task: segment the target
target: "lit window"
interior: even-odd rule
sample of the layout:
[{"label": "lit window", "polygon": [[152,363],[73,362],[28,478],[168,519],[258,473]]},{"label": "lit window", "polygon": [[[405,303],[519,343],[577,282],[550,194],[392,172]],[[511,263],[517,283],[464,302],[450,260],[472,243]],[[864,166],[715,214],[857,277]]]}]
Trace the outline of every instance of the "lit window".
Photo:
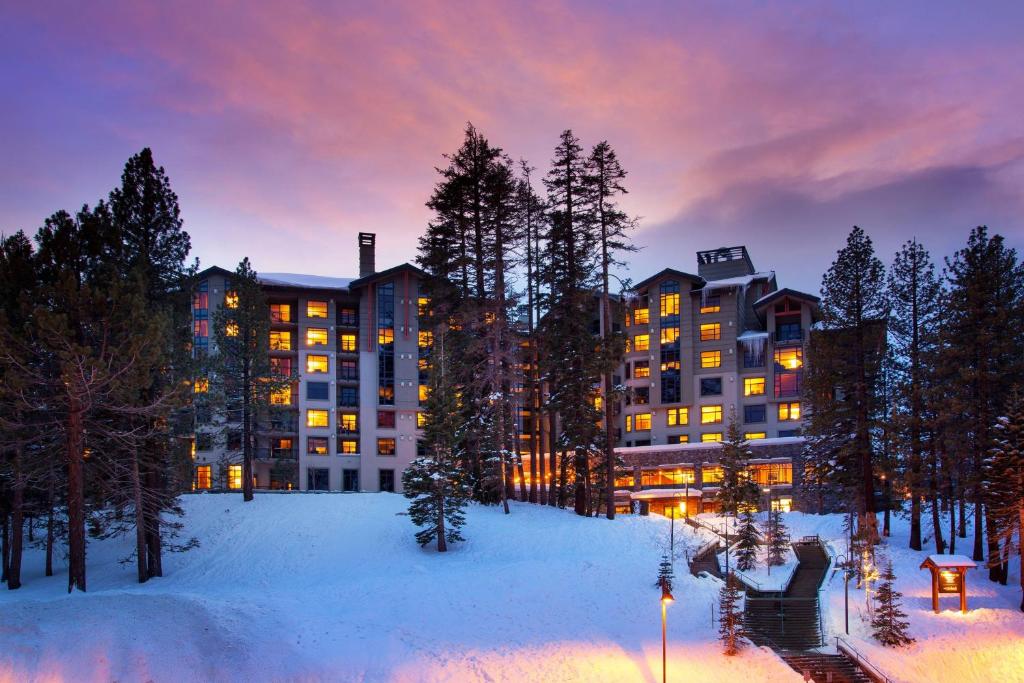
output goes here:
[{"label": "lit window", "polygon": [[196,489],[206,490],[210,489],[212,485],[211,469],[211,465],[201,465],[196,468]]},{"label": "lit window", "polygon": [[721,366],[721,351],[704,351],[700,353],[701,368],[717,368]]},{"label": "lit window", "polygon": [[688,407],[683,407],[681,408],[671,408],[667,410],[667,426],[676,426],[688,424]]},{"label": "lit window", "polygon": [[283,406],[291,405],[292,401],[292,393],[290,387],[279,389],[271,392],[270,397],[270,403],[273,405],[285,405]]},{"label": "lit window", "polygon": [[339,335],[339,342],[340,350],[344,352],[355,352],[357,349],[357,339],[356,334],[347,333]]},{"label": "lit window", "polygon": [[358,442],[352,439],[340,440],[340,445],[339,452],[347,455],[358,454]]},{"label": "lit window", "polygon": [[306,332],[306,342],[307,346],[323,346],[328,344],[328,330],[325,328],[319,328],[309,327]]},{"label": "lit window", "polygon": [[713,424],[722,422],[723,414],[723,410],[721,405],[708,405],[704,406],[701,406],[701,424]]},{"label": "lit window", "polygon": [[756,378],[744,378],[744,395],[749,396],[764,395],[766,390],[765,378],[761,377]]},{"label": "lit window", "polygon": [[753,481],[759,485],[792,484],[792,466],[791,462],[774,462],[772,463],[749,465],[747,468],[748,475]]},{"label": "lit window", "polygon": [[603,409],[603,396],[598,395],[593,398],[593,403],[595,410],[600,411]]},{"label": "lit window", "polygon": [[269,304],[271,322],[276,323],[284,323],[291,322],[291,308],[290,304]]},{"label": "lit window", "polygon": [[286,331],[280,331],[272,330],[269,337],[270,341],[270,349],[275,351],[280,350],[284,351],[291,350],[291,333]]},{"label": "lit window", "polygon": [[634,365],[633,374],[635,378],[650,378],[650,365],[649,361],[637,361]]},{"label": "lit window", "polygon": [[238,464],[233,464],[228,466],[228,489],[237,490],[242,488],[242,465]]},{"label": "lit window", "polygon": [[327,318],[328,312],[328,303],[325,301],[317,301],[311,300],[307,302],[307,318]]},{"label": "lit window", "polygon": [[197,378],[194,384],[194,393],[207,393],[209,389],[209,378]]},{"label": "lit window", "polygon": [[625,416],[625,432],[632,432],[633,422],[632,414]]},{"label": "lit window", "polygon": [[689,443],[689,436],[686,434],[669,436],[669,443],[677,443],[682,444]]},{"label": "lit window", "polygon": [[194,337],[204,338],[209,336],[209,320],[194,320]]},{"label": "lit window", "polygon": [[723,433],[705,433],[701,435],[701,441],[706,443],[709,442],[723,442]]},{"label": "lit window", "polygon": [[239,297],[237,291],[228,290],[225,294],[225,307],[234,309],[238,308],[239,302]]},{"label": "lit window", "polygon": [[380,345],[384,345],[393,343],[394,339],[394,329],[390,328],[381,328],[378,332],[378,342]]},{"label": "lit window", "polygon": [[721,336],[721,327],[720,323],[708,323],[700,325],[700,341],[713,341],[720,340]]},{"label": "lit window", "polygon": [[635,415],[635,429],[638,431],[649,431],[651,428],[651,413],[640,413]]},{"label": "lit window", "polygon": [[781,497],[771,499],[771,507],[773,511],[779,511],[787,513],[792,511],[792,497]]},{"label": "lit window", "polygon": [[707,296],[699,310],[700,314],[708,314],[720,312],[720,296]]},{"label": "lit window", "polygon": [[328,439],[325,437],[307,437],[307,453],[314,455],[328,455]]},{"label": "lit window", "polygon": [[801,416],[801,408],[799,402],[788,402],[778,404],[778,421],[784,421],[799,420]]},{"label": "lit window", "polygon": [[766,432],[748,432],[743,435],[746,440],[751,440],[766,439]]},{"label": "lit window", "polygon": [[633,351],[645,351],[649,350],[649,335],[645,334],[640,335],[635,335],[633,338]]},{"label": "lit window", "polygon": [[239,328],[238,323],[233,321],[226,322],[225,332],[227,336],[232,337],[237,337],[239,334]]},{"label": "lit window", "polygon": [[660,340],[661,344],[670,344],[675,342],[679,336],[679,327],[668,327],[666,328],[662,328],[660,334]]},{"label": "lit window", "polygon": [[327,410],[319,409],[307,409],[307,427],[329,427],[329,414]]},{"label": "lit window", "polygon": [[429,306],[430,302],[429,298],[425,297],[418,297],[417,302],[417,312],[419,317],[422,318],[426,317],[429,313]]},{"label": "lit window", "polygon": [[306,369],[307,373],[326,373],[329,369],[329,360],[327,355],[308,354],[306,357]]},{"label": "lit window", "polygon": [[645,325],[649,324],[649,308],[636,308],[633,313],[633,325]]},{"label": "lit window", "polygon": [[704,485],[713,484],[717,484],[721,482],[724,474],[723,468],[720,466],[702,466],[702,481]]},{"label": "lit window", "polygon": [[352,413],[341,413],[339,416],[339,431],[345,433],[354,433],[358,431],[357,415]]},{"label": "lit window", "polygon": [[670,370],[680,370],[681,366],[680,362],[677,360],[671,361],[662,362],[660,366],[661,371],[664,372]]},{"label": "lit window", "polygon": [[794,370],[799,369],[803,366],[802,353],[802,349],[798,347],[792,348],[776,349],[774,353],[774,361],[776,365],[786,370]]},{"label": "lit window", "polygon": [[426,413],[422,412],[416,412],[416,424],[417,428],[422,428],[426,426]]},{"label": "lit window", "polygon": [[679,310],[680,296],[678,292],[672,293],[662,293],[660,296],[660,317],[679,316]]},{"label": "lit window", "polygon": [[428,331],[420,331],[418,334],[418,347],[422,349],[431,347],[433,343],[433,339],[432,332]]},{"label": "lit window", "polygon": [[394,456],[396,452],[396,442],[394,438],[379,438],[377,441],[377,453],[381,456]]}]

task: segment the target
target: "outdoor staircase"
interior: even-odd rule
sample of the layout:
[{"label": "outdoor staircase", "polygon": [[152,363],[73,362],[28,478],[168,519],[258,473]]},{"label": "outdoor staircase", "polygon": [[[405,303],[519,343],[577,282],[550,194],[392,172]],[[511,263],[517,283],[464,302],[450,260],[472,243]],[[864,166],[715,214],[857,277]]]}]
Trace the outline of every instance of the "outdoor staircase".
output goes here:
[{"label": "outdoor staircase", "polygon": [[874,683],[874,679],[870,677],[855,663],[841,654],[822,654],[815,652],[782,652],[779,656],[798,673],[802,675],[810,674],[810,679],[816,683]]},{"label": "outdoor staircase", "polygon": [[713,541],[700,548],[689,563],[690,570],[692,575],[699,576],[703,571],[718,578],[722,578],[721,568],[718,559],[718,554],[722,549],[723,546],[717,541]]},{"label": "outdoor staircase", "polygon": [[818,589],[827,570],[828,558],[823,548],[816,540],[793,543],[799,563],[785,593],[762,593],[748,588],[745,602],[744,625],[748,638],[757,645],[766,645],[780,651],[802,651],[819,647],[823,644],[818,599]]}]

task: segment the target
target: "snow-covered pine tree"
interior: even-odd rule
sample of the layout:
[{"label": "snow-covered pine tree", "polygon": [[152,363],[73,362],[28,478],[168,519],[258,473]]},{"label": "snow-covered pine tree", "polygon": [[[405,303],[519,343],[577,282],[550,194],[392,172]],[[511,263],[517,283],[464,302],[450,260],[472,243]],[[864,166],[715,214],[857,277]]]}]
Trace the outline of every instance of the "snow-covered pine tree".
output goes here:
[{"label": "snow-covered pine tree", "polygon": [[907,614],[902,611],[901,606],[902,594],[894,589],[895,577],[891,560],[886,563],[879,583],[874,593],[875,610],[871,623],[874,637],[885,646],[896,647],[909,644],[914,642],[914,638],[909,635],[908,629]]},{"label": "snow-covered pine tree", "polygon": [[738,587],[738,581],[731,573],[723,583],[719,592],[719,635],[724,647],[724,655],[731,656],[736,654],[740,651],[742,644],[741,639],[746,635],[742,619],[742,594]]},{"label": "snow-covered pine tree", "polygon": [[430,388],[424,408],[423,444],[427,455],[416,458],[403,473],[402,480],[405,498],[410,498],[409,515],[414,524],[421,528],[415,535],[418,542],[423,546],[436,539],[438,552],[446,552],[448,542],[462,541],[461,529],[464,524],[464,509],[472,491],[461,464],[464,427],[451,370],[451,350],[446,348],[447,331],[442,324],[435,328],[431,355]]},{"label": "snow-covered pine tree", "polygon": [[787,551],[790,543],[790,538],[788,530],[782,518],[781,509],[769,509],[765,523],[764,535],[766,539],[767,549],[767,562],[769,566],[777,566],[785,564]]},{"label": "snow-covered pine tree", "polygon": [[735,515],[743,507],[756,504],[758,497],[757,484],[747,475],[746,468],[747,461],[751,456],[749,444],[742,434],[735,409],[731,409],[726,437],[723,443],[719,463],[723,471],[717,496],[725,515]]},{"label": "snow-covered pine tree", "polygon": [[735,554],[737,567],[740,571],[748,571],[754,568],[757,562],[757,556],[761,543],[753,507],[747,505],[740,515],[740,521],[738,529]]},{"label": "snow-covered pine tree", "polygon": [[1005,416],[1000,417],[995,428],[995,444],[988,462],[986,484],[989,502],[989,514],[996,530],[1000,551],[996,556],[990,558],[989,562],[1002,564],[1001,572],[1004,577],[1008,574],[1009,559],[1015,547],[1021,563],[1020,568],[1022,594],[1021,611],[1024,611],[1024,554],[1022,550],[1024,535],[1024,396],[1017,390],[1011,397]]},{"label": "snow-covered pine tree", "polygon": [[667,553],[663,553],[659,564],[658,577],[655,586],[657,587],[666,586],[671,592],[672,586],[672,582],[674,578],[674,572],[672,560]]}]

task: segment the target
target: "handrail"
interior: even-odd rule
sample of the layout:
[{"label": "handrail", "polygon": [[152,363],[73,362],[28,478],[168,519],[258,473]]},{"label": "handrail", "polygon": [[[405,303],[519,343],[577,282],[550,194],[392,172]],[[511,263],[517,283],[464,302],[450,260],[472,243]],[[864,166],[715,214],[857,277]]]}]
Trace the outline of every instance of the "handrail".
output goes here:
[{"label": "handrail", "polygon": [[846,641],[837,634],[836,639],[838,651],[848,658],[852,658],[857,665],[869,676],[879,683],[897,683],[895,680],[888,677],[879,669],[869,661]]}]

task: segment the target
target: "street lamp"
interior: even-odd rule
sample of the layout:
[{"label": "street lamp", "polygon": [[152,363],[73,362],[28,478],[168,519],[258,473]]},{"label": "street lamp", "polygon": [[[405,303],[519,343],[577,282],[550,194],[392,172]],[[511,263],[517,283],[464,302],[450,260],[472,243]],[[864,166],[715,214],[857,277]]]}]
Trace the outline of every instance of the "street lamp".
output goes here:
[{"label": "street lamp", "polygon": [[762,490],[767,494],[768,501],[767,508],[767,536],[768,552],[767,575],[770,576],[772,561],[772,538],[773,534],[772,513],[771,484],[771,479],[769,479],[769,486]]},{"label": "street lamp", "polygon": [[849,558],[845,555],[837,555],[836,560],[842,568],[844,573],[844,602],[845,632],[849,636],[849,581],[852,574],[852,570]]},{"label": "street lamp", "polygon": [[667,610],[666,612],[667,605],[673,603],[674,599],[668,587],[667,583],[662,582],[661,608],[662,628],[662,655],[663,683],[667,683]]}]

